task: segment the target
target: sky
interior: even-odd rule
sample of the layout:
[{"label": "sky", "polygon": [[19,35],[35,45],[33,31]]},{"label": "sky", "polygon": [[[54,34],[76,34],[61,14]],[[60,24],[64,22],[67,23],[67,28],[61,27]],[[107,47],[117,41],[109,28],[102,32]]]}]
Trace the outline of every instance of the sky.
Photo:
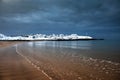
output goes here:
[{"label": "sky", "polygon": [[0,0],[0,33],[2,33],[6,35],[14,35],[33,34],[39,33],[44,34],[71,34],[73,33],[81,35],[88,35],[103,38],[107,37],[112,38],[116,38],[116,39],[120,38],[120,0]]}]

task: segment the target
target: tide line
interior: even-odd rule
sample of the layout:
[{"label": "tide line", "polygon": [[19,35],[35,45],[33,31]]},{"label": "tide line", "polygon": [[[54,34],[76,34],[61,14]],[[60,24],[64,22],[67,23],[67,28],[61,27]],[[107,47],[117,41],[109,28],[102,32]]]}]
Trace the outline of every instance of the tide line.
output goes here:
[{"label": "tide line", "polygon": [[22,57],[30,64],[32,65],[30,66],[32,66],[36,69],[41,72],[48,78],[50,79],[48,80],[53,80],[45,71],[40,69],[40,67],[35,64],[25,56],[18,51],[18,47],[19,46],[15,45],[16,51],[16,53]]}]

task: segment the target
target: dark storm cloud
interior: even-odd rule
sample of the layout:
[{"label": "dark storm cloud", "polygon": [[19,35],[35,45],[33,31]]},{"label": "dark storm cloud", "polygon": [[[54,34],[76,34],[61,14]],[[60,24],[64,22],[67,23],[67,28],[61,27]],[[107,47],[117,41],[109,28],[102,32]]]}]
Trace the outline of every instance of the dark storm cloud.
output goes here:
[{"label": "dark storm cloud", "polygon": [[[13,29],[17,27],[17,25],[15,26],[13,26],[14,22],[16,24],[20,24],[21,26],[21,30],[22,32],[22,28],[29,26],[31,30],[37,30],[35,29],[43,30],[44,28],[42,27],[46,27],[45,29],[48,29],[48,31],[52,29],[58,29],[55,27],[59,27],[61,29],[65,29],[69,31],[72,29],[75,29],[76,31],[81,30],[103,29],[105,27],[110,27],[112,28],[117,27],[117,29],[120,25],[120,5],[120,0],[33,0],[0,0],[0,21],[2,24],[0,25],[1,29],[6,27],[6,23],[8,24],[7,27],[12,27]],[[35,26],[25,25],[28,24],[34,25]],[[24,29],[23,30],[24,32]],[[54,30],[53,31],[54,33]]]},{"label": "dark storm cloud", "polygon": [[92,23],[93,25],[97,22],[99,24],[112,22],[115,23],[119,23],[120,6],[119,5],[120,1],[118,0],[83,0],[48,0],[34,0],[36,1],[28,0],[1,0],[0,5],[1,5],[0,10],[2,17],[3,18],[7,19],[11,21],[26,22],[34,22],[43,23],[43,22],[47,23],[52,22],[50,23],[62,22],[75,23],[83,25],[87,24],[91,25]]}]

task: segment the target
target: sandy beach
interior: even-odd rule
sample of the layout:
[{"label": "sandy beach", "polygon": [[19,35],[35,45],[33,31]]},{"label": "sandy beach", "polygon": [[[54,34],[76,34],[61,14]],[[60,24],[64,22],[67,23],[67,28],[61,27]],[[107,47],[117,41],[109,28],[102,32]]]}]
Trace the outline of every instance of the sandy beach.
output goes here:
[{"label": "sandy beach", "polygon": [[[68,55],[63,55],[59,54],[57,55],[50,51],[51,50],[50,48],[46,51],[47,50],[40,49],[40,52],[28,50],[28,49],[26,46],[22,45],[20,45],[17,43],[19,42],[0,42],[0,80],[120,80],[120,76],[119,78],[120,72],[120,64],[118,63],[114,63],[110,61],[100,60],[98,58],[98,60],[90,58],[79,57]],[[14,44],[18,44],[17,46]],[[51,54],[48,54],[49,53]]]},{"label": "sandy beach", "polygon": [[27,62],[24,58],[17,54],[14,47],[9,47],[13,45],[13,44],[20,43],[18,42],[4,42],[1,44],[5,47],[1,49],[0,50],[0,80],[49,80],[44,74],[36,69]]},{"label": "sandy beach", "polygon": [[15,44],[17,44],[21,42],[19,41],[0,41],[0,48],[11,46]]}]

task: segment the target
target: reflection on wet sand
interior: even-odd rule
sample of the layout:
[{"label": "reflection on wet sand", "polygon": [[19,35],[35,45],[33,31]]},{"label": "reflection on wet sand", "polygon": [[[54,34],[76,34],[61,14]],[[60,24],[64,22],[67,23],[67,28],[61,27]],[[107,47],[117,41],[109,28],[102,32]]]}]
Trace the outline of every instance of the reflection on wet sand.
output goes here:
[{"label": "reflection on wet sand", "polygon": [[[119,76],[120,72],[120,64],[118,63],[113,62],[105,60],[98,59],[94,59],[89,57],[85,57],[85,56],[78,54],[80,53],[85,50],[89,50],[91,48],[88,48],[92,44],[84,45],[80,45],[86,47],[86,46],[88,47],[83,49],[84,48],[79,47],[81,50],[81,52],[78,50],[70,49],[73,47],[66,48],[63,46],[62,46],[63,44],[57,43],[51,43],[49,44],[45,42],[39,42],[31,43],[32,42],[24,44],[18,46],[18,51],[28,58],[31,62],[32,62],[42,70],[54,80],[119,80],[120,78]],[[73,45],[72,43],[69,45]],[[68,44],[64,44],[66,46]]]},{"label": "reflection on wet sand", "polygon": [[16,45],[12,47],[2,48],[0,48],[0,80],[120,80],[120,76],[119,78],[120,72],[120,63],[101,59],[94,59],[90,57],[87,57],[81,53],[88,53],[92,47],[92,43],[90,42],[83,42],[78,44],[78,42],[68,42],[70,43],[62,42],[27,42],[25,43]]},{"label": "reflection on wet sand", "polygon": [[8,48],[4,48],[0,49],[0,80],[42,80],[40,79],[45,80],[49,80],[45,75],[35,69],[34,68],[34,67],[30,65],[27,61],[16,53],[15,47],[6,47]]},{"label": "reflection on wet sand", "polygon": [[49,47],[47,46],[52,47],[57,48],[55,47],[62,48],[70,48],[77,49],[75,48],[79,49],[83,49],[88,50],[86,49],[91,49],[92,44],[91,44],[90,40],[89,42],[85,41],[77,42],[79,41],[46,41],[42,42],[34,42],[36,43],[32,42],[29,42],[28,45],[33,47],[37,46],[35,47],[40,46],[45,46]]}]

